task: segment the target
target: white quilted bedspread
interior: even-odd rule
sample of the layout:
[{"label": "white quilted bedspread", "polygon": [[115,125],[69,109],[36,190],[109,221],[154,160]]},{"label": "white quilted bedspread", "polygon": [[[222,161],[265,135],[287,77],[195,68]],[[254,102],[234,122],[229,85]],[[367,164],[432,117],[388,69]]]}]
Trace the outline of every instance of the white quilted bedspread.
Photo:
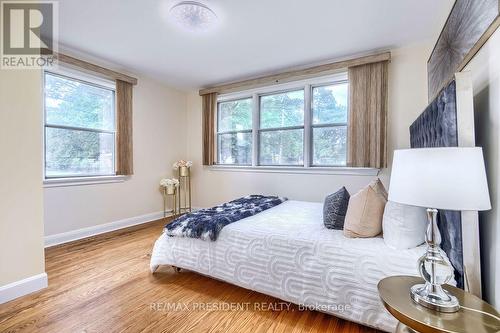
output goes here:
[{"label": "white quilted bedspread", "polygon": [[[217,241],[213,242],[190,238],[170,237],[162,234],[155,244],[150,265],[153,272],[161,265],[173,265],[201,273],[249,289],[273,296],[285,301],[316,307],[320,310],[352,321],[387,331],[394,331],[397,322],[384,308],[378,296],[377,284],[380,279],[393,275],[418,275],[416,264],[418,258],[426,251],[424,246],[408,250],[393,250],[387,247],[381,237],[365,239],[352,239],[344,237],[341,231],[325,229],[322,219],[322,204],[297,201],[288,201],[275,207],[253,216],[228,225],[221,232]],[[346,308],[342,311],[337,310],[342,307]]]}]

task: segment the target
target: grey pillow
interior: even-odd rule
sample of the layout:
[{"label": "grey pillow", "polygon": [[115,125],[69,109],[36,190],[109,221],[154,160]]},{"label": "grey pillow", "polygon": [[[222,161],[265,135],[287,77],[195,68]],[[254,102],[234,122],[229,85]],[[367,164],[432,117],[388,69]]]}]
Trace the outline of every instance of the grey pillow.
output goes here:
[{"label": "grey pillow", "polygon": [[324,224],[326,228],[330,229],[343,230],[344,222],[347,210],[350,197],[348,192],[344,186],[341,189],[334,193],[329,195],[325,198],[323,210],[323,218]]}]

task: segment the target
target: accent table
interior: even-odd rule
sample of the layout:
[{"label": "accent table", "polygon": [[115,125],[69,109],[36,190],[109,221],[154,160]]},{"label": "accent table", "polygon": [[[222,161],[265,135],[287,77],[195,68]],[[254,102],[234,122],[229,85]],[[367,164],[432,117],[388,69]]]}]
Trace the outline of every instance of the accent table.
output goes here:
[{"label": "accent table", "polygon": [[[493,307],[479,298],[458,288],[448,285],[443,285],[444,289],[454,294],[458,299],[461,306],[458,312],[450,313],[438,312],[416,304],[410,297],[410,287],[418,283],[422,283],[423,279],[419,277],[407,276],[393,276],[382,279],[378,284],[378,291],[383,304],[386,308],[399,322],[396,332],[446,332],[459,333],[466,332],[479,333],[500,332],[500,321],[497,319],[500,315]],[[484,314],[478,311],[486,312],[491,315]]]}]

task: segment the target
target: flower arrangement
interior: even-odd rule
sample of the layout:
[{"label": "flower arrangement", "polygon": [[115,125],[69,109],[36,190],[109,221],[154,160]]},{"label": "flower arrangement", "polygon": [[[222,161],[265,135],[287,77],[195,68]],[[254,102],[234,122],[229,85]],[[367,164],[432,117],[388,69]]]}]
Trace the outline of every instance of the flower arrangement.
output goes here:
[{"label": "flower arrangement", "polygon": [[173,164],[173,168],[174,170],[178,170],[179,168],[184,167],[190,168],[193,164],[193,162],[191,161],[179,160]]},{"label": "flower arrangement", "polygon": [[170,179],[168,178],[164,178],[166,179],[161,179],[160,184],[160,186],[162,190],[164,195],[172,195],[176,193],[176,189],[178,188],[180,184],[179,180],[174,178]]},{"label": "flower arrangement", "polygon": [[167,179],[162,179],[160,182],[160,186],[163,187],[178,187],[179,185],[179,180],[174,178],[170,179],[166,178]]}]

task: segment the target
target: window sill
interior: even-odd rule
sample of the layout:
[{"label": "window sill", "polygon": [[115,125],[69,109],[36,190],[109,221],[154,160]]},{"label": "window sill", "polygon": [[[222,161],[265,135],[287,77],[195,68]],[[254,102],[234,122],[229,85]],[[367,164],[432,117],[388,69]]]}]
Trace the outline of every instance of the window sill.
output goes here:
[{"label": "window sill", "polygon": [[339,167],[287,167],[275,166],[277,167],[269,166],[243,166],[221,165],[205,166],[205,168],[211,171],[243,172],[270,173],[297,174],[312,174],[335,175],[347,175],[370,176],[378,176],[380,169],[374,168]]},{"label": "window sill", "polygon": [[43,185],[44,188],[59,187],[78,186],[99,184],[116,183],[123,182],[131,177],[118,175],[116,176],[103,176],[83,177],[61,178],[48,179],[44,180]]}]

